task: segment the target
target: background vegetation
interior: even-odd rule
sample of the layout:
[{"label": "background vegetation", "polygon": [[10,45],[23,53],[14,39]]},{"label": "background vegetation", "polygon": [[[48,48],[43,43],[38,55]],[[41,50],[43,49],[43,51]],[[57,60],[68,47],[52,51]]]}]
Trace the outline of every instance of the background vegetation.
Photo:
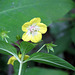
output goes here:
[{"label": "background vegetation", "polygon": [[[43,45],[43,43],[47,43],[52,42],[56,44],[58,46],[54,48],[55,52],[54,53],[50,52],[50,53],[58,56],[66,60],[74,66],[75,66],[75,8],[75,2],[71,0],[0,0],[0,33],[2,29],[7,31],[11,31],[8,34],[9,38],[8,39],[9,43],[16,47],[18,49],[16,50],[20,50],[13,44],[13,40],[15,43],[18,39],[17,40],[17,36],[19,36],[21,37],[23,33],[21,29],[21,26],[26,22],[35,17],[39,17],[41,18],[43,23],[45,23],[48,27],[48,32],[44,35],[43,36],[43,42],[42,42],[29,54],[33,53]],[[71,71],[72,70],[67,70],[58,68],[43,64],[35,62],[29,62],[26,70],[26,75],[38,75],[36,74],[43,75],[75,75],[75,72]],[[0,75],[12,75],[14,73],[13,68],[10,64],[8,67],[7,63],[8,59],[9,56],[2,54],[0,54]],[[42,51],[43,52],[47,52],[45,47]],[[4,53],[2,50],[0,53]],[[1,40],[2,40],[1,36],[0,39]]]}]

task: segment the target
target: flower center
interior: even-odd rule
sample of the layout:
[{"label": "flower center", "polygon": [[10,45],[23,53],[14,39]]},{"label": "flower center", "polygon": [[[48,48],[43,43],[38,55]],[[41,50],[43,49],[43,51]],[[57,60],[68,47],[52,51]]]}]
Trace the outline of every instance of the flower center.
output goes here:
[{"label": "flower center", "polygon": [[35,26],[30,26],[29,30],[31,31],[29,32],[33,32],[36,31]]},{"label": "flower center", "polygon": [[28,27],[28,32],[29,30],[30,34],[34,34],[32,33],[39,31],[39,27],[34,24]]}]

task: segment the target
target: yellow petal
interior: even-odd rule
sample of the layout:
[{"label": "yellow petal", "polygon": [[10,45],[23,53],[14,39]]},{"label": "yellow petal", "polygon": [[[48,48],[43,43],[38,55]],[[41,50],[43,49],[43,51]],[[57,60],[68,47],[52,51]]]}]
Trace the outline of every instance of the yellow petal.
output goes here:
[{"label": "yellow petal", "polygon": [[32,35],[31,41],[35,43],[39,42],[42,38],[42,34],[39,32],[37,32],[37,34],[33,36]]},{"label": "yellow petal", "polygon": [[19,54],[19,59],[21,59],[22,54]]},{"label": "yellow petal", "polygon": [[37,25],[38,25],[40,29],[39,32],[43,34],[47,32],[47,26],[43,23],[37,23]]},{"label": "yellow petal", "polygon": [[[13,56],[11,57],[10,57],[7,64],[9,64],[13,65],[15,60],[18,60]],[[24,61],[25,60],[29,58],[29,55],[25,55],[24,57]],[[21,59],[22,54],[19,54],[19,59]]]},{"label": "yellow petal", "polygon": [[26,41],[30,41],[31,39],[31,35],[30,34],[24,33],[22,37],[23,40]]},{"label": "yellow petal", "polygon": [[[24,61],[25,60],[29,58],[29,55],[25,55],[24,57]],[[22,54],[19,54],[19,59],[21,59]]]},{"label": "yellow petal", "polygon": [[13,56],[9,59],[7,64],[12,64],[13,65],[15,60],[18,60]]},{"label": "yellow petal", "polygon": [[31,20],[30,21],[31,24],[36,24],[41,22],[41,19],[39,18],[34,18]]},{"label": "yellow petal", "polygon": [[29,55],[25,55],[24,60],[28,59],[29,57]]},{"label": "yellow petal", "polygon": [[22,31],[27,32],[27,28],[32,24],[29,22],[25,22],[27,23],[23,24],[22,29]]}]

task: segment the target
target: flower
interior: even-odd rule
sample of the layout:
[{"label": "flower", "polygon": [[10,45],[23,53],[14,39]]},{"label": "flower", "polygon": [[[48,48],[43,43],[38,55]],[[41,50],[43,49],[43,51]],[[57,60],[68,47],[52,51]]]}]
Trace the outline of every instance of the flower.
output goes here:
[{"label": "flower", "polygon": [[[9,58],[11,59],[9,59],[7,64],[9,64],[13,65],[15,60],[18,60],[13,56],[11,57]],[[29,58],[29,55],[25,55],[24,57],[24,61],[25,60]],[[20,60],[22,55],[20,54],[19,54],[19,55]]]},{"label": "flower", "polygon": [[39,42],[42,38],[42,34],[46,33],[47,31],[47,27],[44,23],[40,23],[41,21],[41,19],[39,18],[33,18],[33,19],[29,21],[31,22],[28,22],[24,23],[22,27],[22,31],[26,32],[22,35],[22,39],[25,41],[31,41],[35,43]]},{"label": "flower", "polygon": [[4,40],[8,43],[7,39],[5,39],[10,37],[7,35],[10,31],[6,31],[2,29],[0,33],[0,35],[2,39],[3,40]]}]

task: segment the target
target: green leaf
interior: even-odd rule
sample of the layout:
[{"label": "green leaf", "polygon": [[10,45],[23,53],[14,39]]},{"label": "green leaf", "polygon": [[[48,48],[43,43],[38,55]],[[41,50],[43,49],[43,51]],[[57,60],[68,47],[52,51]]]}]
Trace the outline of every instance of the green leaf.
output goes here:
[{"label": "green leaf", "polygon": [[10,0],[5,0],[7,1],[0,0],[0,9],[1,7],[0,12],[0,28],[4,28],[8,31],[10,31],[10,32],[8,36],[9,36],[9,40],[8,40],[9,42],[14,41],[16,41],[16,35],[18,35],[22,36],[23,33],[21,29],[22,25],[26,22],[31,20],[32,18],[36,17],[40,17],[42,20],[42,22],[48,25],[52,23],[52,21],[56,21],[57,19],[61,18],[73,8],[73,4],[72,0],[39,0],[41,1],[35,0],[12,0],[14,1]]},{"label": "green leaf", "polygon": [[68,75],[68,73],[60,70],[48,69],[41,68],[33,67],[35,68],[31,68],[27,69],[26,73],[24,74],[27,75]]},{"label": "green leaf", "polygon": [[53,47],[49,46],[47,46],[48,54],[50,49],[52,52],[54,52],[54,51]]},{"label": "green leaf", "polygon": [[52,43],[50,43],[50,46],[54,47],[58,46]]},{"label": "green leaf", "polygon": [[7,55],[11,55],[11,54],[7,52],[0,49],[0,53]]},{"label": "green leaf", "polygon": [[11,45],[10,44],[3,41],[0,41],[0,49],[9,53],[13,55],[16,54],[17,54],[17,52],[15,48]]},{"label": "green leaf", "polygon": [[51,46],[49,47],[52,52],[54,52],[53,46],[52,48]]},{"label": "green leaf", "polygon": [[71,38],[74,43],[75,43],[75,27],[71,29]]},{"label": "green leaf", "polygon": [[[7,52],[6,53],[6,54],[9,53],[14,56],[19,60],[17,55],[17,51],[16,48],[15,48],[11,45],[10,44],[3,41],[0,41],[0,49],[1,53]],[[2,51],[3,51],[4,52],[2,52]]]},{"label": "green leaf", "polygon": [[[20,63],[17,61],[15,61],[14,64],[14,71],[15,71],[14,75],[18,75],[19,67]],[[22,74],[20,75],[25,75],[27,64],[28,63],[24,63],[22,67]]]},{"label": "green leaf", "polygon": [[75,72],[75,67],[74,67],[66,61],[56,56],[51,54],[41,53],[35,53],[31,55],[29,59],[26,60],[28,61],[32,60],[35,61],[46,64],[54,66],[61,68],[66,68],[67,69],[74,70]]},{"label": "green leaf", "polygon": [[37,45],[29,42],[23,41],[20,45],[20,49],[22,54],[25,50],[25,53],[27,53],[33,49],[33,48]]}]

